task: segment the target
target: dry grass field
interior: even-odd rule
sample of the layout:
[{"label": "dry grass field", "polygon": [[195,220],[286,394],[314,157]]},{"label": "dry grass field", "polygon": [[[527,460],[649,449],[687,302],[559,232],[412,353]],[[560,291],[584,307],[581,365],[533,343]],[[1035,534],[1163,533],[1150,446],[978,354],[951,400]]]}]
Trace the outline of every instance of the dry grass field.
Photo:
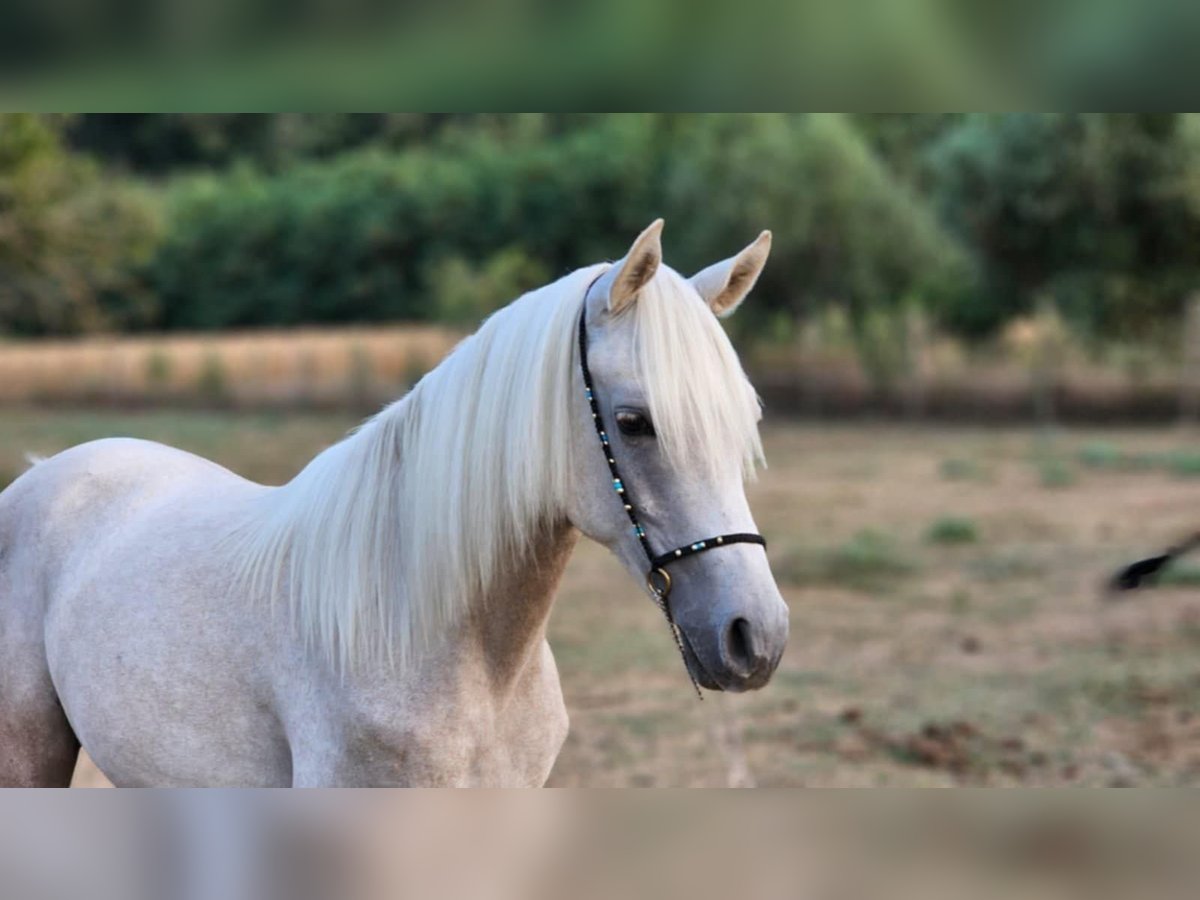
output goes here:
[{"label": "dry grass field", "polygon": [[[751,488],[752,502],[792,614],[790,647],[773,682],[760,693],[695,699],[657,610],[602,549],[585,542],[572,562],[552,620],[551,635],[572,720],[571,733],[550,780],[553,785],[1124,785],[1200,785],[1200,568],[1180,567],[1159,587],[1118,602],[1102,602],[1099,586],[1118,564],[1159,549],[1200,523],[1200,454],[1194,437],[1172,430],[1062,432],[1040,441],[1024,430],[912,429],[887,425],[769,424],[765,434],[770,467]],[[162,440],[199,452],[253,478],[278,483],[353,422],[350,416],[309,414],[105,413],[0,411],[0,474],[17,472],[25,450],[46,454],[96,436],[127,434]],[[84,762],[77,782],[102,781]]]},{"label": "dry grass field", "polygon": [[238,332],[136,336],[95,336],[81,339],[0,343],[0,403],[139,405],[198,405],[211,408],[315,407],[370,408],[402,392],[445,356],[462,335],[448,328],[407,324],[352,328],[284,329]]},{"label": "dry grass field", "polygon": [[[97,335],[75,339],[7,341],[0,338],[0,405],[75,408],[140,408],[238,410],[291,409],[368,411],[402,393],[448,353],[463,333],[448,327],[410,323],[366,326],[247,330],[242,332]],[[755,383],[770,408],[808,416],[858,416],[875,414],[954,422],[1024,422],[1039,404],[1070,422],[1171,422],[1187,411],[1194,420],[1200,413],[1200,368],[1185,372],[1165,349],[1139,345],[1114,358],[1092,359],[1077,345],[1054,351],[1052,365],[1040,367],[1030,360],[1037,324],[1021,320],[1026,327],[987,350],[971,349],[945,336],[905,353],[920,361],[909,368],[886,367],[872,375],[870,359],[845,339],[747,342],[740,348]]]}]

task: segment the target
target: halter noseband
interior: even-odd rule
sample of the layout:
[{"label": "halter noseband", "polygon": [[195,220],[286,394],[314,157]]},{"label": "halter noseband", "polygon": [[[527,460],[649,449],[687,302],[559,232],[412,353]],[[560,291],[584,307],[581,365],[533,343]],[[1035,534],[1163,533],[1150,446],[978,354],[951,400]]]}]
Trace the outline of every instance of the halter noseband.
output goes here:
[{"label": "halter noseband", "polygon": [[[748,543],[766,547],[766,540],[762,535],[754,533],[731,533],[708,538],[656,555],[653,551],[646,533],[637,516],[634,503],[627,486],[619,472],[610,440],[603,421],[587,361],[588,340],[586,326],[587,291],[579,320],[578,337],[580,364],[585,396],[590,408],[593,422],[612,477],[612,482],[649,564],[645,582],[652,597],[667,619],[680,654],[684,655],[683,643],[679,628],[674,620],[668,600],[672,585],[672,580],[666,566],[681,559],[731,544]],[[688,669],[699,696],[699,687]]]}]

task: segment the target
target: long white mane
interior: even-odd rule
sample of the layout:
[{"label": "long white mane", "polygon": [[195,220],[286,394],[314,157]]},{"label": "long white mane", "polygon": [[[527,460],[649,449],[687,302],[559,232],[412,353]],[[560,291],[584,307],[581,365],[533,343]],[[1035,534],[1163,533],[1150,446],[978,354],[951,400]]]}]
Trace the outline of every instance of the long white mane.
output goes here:
[{"label": "long white mane", "polygon": [[[524,563],[536,538],[562,517],[570,484],[582,467],[603,461],[571,459],[571,429],[586,426],[572,414],[581,399],[576,328],[586,289],[605,267],[584,268],[528,294],[493,315],[408,393],[316,458],[288,484],[265,493],[234,536],[239,568],[255,595],[285,600],[302,635],[339,667],[378,659],[402,666],[487,592],[499,576]],[[739,456],[749,473],[760,458],[757,402],[724,331],[692,287],[663,265],[633,308],[639,374],[663,449],[676,465],[714,466]]]}]

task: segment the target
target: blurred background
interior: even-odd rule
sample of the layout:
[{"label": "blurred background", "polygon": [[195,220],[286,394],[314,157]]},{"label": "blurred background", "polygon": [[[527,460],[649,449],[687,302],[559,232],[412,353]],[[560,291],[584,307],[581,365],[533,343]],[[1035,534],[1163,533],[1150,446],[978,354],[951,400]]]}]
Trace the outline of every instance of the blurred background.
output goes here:
[{"label": "blurred background", "polygon": [[[24,470],[24,453],[50,454],[82,441],[121,433],[192,449],[256,480],[278,484],[379,405],[402,394],[492,309],[577,267],[620,255],[648,221],[663,215],[666,261],[686,274],[737,251],[766,227],[774,231],[773,255],[753,297],[726,325],[764,401],[768,467],[749,491],[792,617],[791,646],[773,683],[758,694],[696,701],[657,611],[599,547],[583,546],[573,561],[550,627],[573,728],[550,782],[559,785],[1197,784],[1200,772],[1200,565],[1176,564],[1149,592],[1102,603],[1103,580],[1119,565],[1160,550],[1200,524],[1200,116],[1158,113],[918,115],[0,114],[0,487]],[[103,781],[85,761],[79,783]]]},{"label": "blurred background", "polygon": [[839,900],[960,900],[963,896],[1000,900],[1191,900],[1199,873],[1195,809],[1183,795],[1166,792],[757,792],[243,791],[78,793],[9,791],[0,796],[0,871],[5,875],[6,897],[43,900],[159,900],[164,897],[275,900],[387,900],[398,896],[474,900],[535,900],[678,897],[717,900],[733,895],[750,900],[784,900],[798,896]]},{"label": "blurred background", "polygon": [[437,3],[388,0],[304,0],[284,5],[270,0],[173,0],[167,3],[118,0],[8,0],[0,11],[0,100],[14,108],[201,111],[367,108],[718,108],[804,106],[932,109],[1049,107],[1122,109],[1181,106],[1200,70],[1193,48],[1200,29],[1200,8],[1186,0],[952,0],[852,0],[834,5],[815,0],[661,0],[649,6],[638,0],[443,0]]}]

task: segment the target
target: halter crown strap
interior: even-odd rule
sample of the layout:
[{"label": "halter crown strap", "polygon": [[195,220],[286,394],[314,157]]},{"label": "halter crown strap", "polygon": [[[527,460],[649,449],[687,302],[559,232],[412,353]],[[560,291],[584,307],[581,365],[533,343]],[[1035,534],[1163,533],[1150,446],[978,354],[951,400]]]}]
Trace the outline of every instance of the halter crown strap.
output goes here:
[{"label": "halter crown strap", "polygon": [[[766,540],[762,535],[753,533],[733,533],[716,536],[682,546],[662,554],[655,555],[646,533],[637,516],[635,506],[628,487],[620,474],[613,451],[610,437],[606,430],[593,384],[587,358],[586,293],[585,301],[580,314],[578,332],[580,366],[585,393],[594,425],[612,477],[613,487],[622,502],[634,533],[640,544],[648,562],[647,587],[668,621],[680,653],[684,654],[682,637],[673,617],[668,600],[672,582],[666,566],[681,559],[724,546],[741,543],[755,544],[766,547]],[[693,684],[700,696],[699,686],[692,677]]]}]

